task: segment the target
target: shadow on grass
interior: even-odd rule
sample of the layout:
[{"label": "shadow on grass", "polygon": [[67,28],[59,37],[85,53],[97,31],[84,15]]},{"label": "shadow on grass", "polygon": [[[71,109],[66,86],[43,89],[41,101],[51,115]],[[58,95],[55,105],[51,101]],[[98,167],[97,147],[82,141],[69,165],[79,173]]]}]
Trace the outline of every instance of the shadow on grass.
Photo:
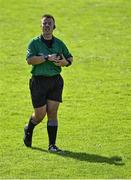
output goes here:
[{"label": "shadow on grass", "polygon": [[[89,154],[84,152],[80,152],[66,151],[61,151],[63,152],[51,153],[53,154],[68,158],[76,159],[76,160],[88,162],[93,163],[103,163],[112,164],[120,166],[125,165],[122,161],[122,158],[117,156],[109,157],[99,155],[93,154]],[[35,150],[43,152],[48,153],[48,151],[44,149],[36,147],[32,147],[32,150]]]}]

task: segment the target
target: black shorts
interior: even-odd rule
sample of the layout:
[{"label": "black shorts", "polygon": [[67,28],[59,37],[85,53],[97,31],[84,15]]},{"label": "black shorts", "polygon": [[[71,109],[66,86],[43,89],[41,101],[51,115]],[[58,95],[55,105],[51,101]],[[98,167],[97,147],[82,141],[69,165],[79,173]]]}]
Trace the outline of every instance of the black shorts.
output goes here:
[{"label": "black shorts", "polygon": [[62,75],[57,75],[52,77],[36,76],[32,76],[32,77],[29,82],[30,91],[32,100],[33,107],[36,108],[40,107],[46,104],[47,104],[47,100],[51,100],[55,101],[62,102],[62,98],[63,84],[64,84],[63,79],[61,76]]}]

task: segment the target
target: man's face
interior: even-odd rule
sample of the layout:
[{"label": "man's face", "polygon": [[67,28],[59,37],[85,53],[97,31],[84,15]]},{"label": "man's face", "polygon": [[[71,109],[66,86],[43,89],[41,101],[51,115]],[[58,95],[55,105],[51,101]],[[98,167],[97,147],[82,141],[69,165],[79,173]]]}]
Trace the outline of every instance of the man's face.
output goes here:
[{"label": "man's face", "polygon": [[44,17],[41,21],[41,25],[43,34],[48,34],[46,35],[52,34],[54,27],[54,22],[52,18],[50,18]]}]

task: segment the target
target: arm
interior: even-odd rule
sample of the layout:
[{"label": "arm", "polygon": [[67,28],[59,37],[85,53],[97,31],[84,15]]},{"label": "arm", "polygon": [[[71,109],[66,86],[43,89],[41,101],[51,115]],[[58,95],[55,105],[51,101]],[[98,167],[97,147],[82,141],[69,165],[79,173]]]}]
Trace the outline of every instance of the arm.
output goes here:
[{"label": "arm", "polygon": [[62,41],[61,47],[62,45],[62,55],[61,53],[58,57],[57,55],[57,59],[55,63],[56,66],[62,66],[62,67],[66,66],[66,67],[71,65],[73,61],[73,57],[64,43]]},{"label": "arm", "polygon": [[44,56],[34,56],[32,57],[27,59],[27,63],[30,65],[35,65],[43,63],[46,61],[46,57],[45,59]]},{"label": "arm", "polygon": [[69,57],[66,59],[62,54],[62,59],[57,59],[55,63],[55,65],[64,67],[65,66],[70,66],[71,65],[73,61],[73,57]]},{"label": "arm", "polygon": [[43,63],[48,60],[51,61],[53,61],[53,63],[56,59],[56,54],[54,54],[45,56],[44,55],[42,56],[35,56],[28,58],[27,59],[27,63],[30,65],[35,65]]},{"label": "arm", "polygon": [[67,66],[72,64],[73,62],[73,57],[70,57],[66,59],[68,63]]},{"label": "arm", "polygon": [[36,45],[36,41],[33,39],[29,44],[27,49],[27,53],[26,58],[28,64],[31,65],[36,65],[44,63],[47,59],[48,61],[48,56],[43,54],[39,55],[36,54],[38,54],[38,50]]}]

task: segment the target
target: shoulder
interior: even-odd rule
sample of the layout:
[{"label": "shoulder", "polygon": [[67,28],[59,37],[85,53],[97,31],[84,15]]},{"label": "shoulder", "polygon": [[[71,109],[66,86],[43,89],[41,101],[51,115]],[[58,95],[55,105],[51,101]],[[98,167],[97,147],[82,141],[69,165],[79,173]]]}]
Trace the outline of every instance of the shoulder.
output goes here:
[{"label": "shoulder", "polygon": [[61,39],[54,37],[55,42],[60,44],[63,45],[64,45],[64,43]]},{"label": "shoulder", "polygon": [[40,36],[38,36],[33,38],[29,41],[29,45],[34,44],[35,44],[40,41]]}]

